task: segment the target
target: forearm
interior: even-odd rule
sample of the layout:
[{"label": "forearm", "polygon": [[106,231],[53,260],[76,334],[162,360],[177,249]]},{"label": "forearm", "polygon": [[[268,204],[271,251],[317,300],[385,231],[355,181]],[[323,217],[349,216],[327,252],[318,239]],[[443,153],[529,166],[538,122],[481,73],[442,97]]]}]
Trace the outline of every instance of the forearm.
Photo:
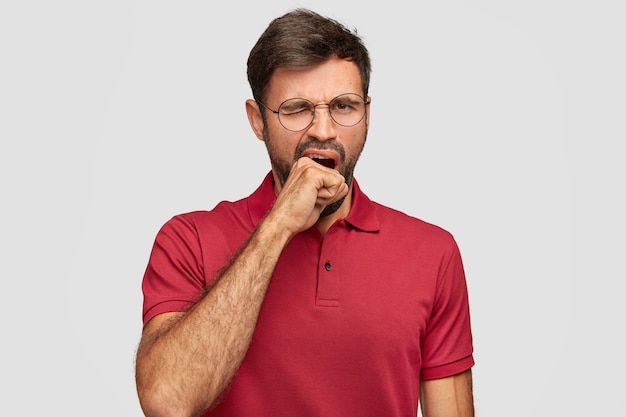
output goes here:
[{"label": "forearm", "polygon": [[434,380],[422,381],[420,400],[423,417],[474,417],[474,412],[472,378],[471,369],[450,377]]},{"label": "forearm", "polygon": [[207,294],[186,314],[162,334],[147,338],[142,343],[137,355],[137,386],[144,411],[148,416],[171,415],[191,416],[211,406],[224,390],[238,369],[248,349],[262,303],[274,269],[283,248],[291,237],[271,222],[263,221]]}]

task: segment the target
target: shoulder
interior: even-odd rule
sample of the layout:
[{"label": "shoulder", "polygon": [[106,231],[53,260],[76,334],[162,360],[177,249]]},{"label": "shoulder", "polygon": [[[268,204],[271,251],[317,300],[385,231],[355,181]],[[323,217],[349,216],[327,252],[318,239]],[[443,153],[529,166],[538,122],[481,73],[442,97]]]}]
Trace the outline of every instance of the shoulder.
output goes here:
[{"label": "shoulder", "polygon": [[246,199],[242,199],[234,202],[228,201],[223,201],[219,203],[213,208],[209,210],[197,210],[177,214],[172,217],[163,224],[158,234],[161,238],[169,236],[176,239],[186,241],[219,241],[230,236],[248,233],[253,227],[247,208]]},{"label": "shoulder", "polygon": [[380,226],[381,232],[387,232],[410,238],[422,240],[426,239],[431,242],[435,241],[444,244],[454,243],[454,238],[451,232],[440,226],[408,214],[404,212],[376,202],[372,202],[380,222]]},{"label": "shoulder", "polygon": [[213,209],[197,210],[176,214],[165,223],[179,227],[183,225],[192,226],[198,228],[216,223],[219,225],[242,218],[248,217],[247,198],[235,201],[220,201]]}]

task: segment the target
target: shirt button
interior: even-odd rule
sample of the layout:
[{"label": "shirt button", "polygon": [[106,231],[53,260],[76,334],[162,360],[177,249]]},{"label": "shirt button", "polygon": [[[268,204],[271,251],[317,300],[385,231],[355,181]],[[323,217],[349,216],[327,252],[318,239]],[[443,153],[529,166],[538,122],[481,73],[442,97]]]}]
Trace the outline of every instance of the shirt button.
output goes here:
[{"label": "shirt button", "polygon": [[332,268],[331,264],[328,262],[326,262],[324,266],[324,267],[326,271],[330,271]]}]

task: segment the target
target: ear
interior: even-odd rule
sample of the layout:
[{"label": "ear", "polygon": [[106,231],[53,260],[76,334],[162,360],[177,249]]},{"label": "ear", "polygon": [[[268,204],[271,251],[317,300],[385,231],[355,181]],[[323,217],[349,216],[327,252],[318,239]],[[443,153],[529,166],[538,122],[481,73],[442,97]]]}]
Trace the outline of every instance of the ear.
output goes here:
[{"label": "ear", "polygon": [[372,100],[370,96],[366,96],[368,97],[366,98],[369,103],[366,107],[366,126],[367,130],[369,128],[370,116],[370,109],[372,105],[371,102]]},{"label": "ear", "polygon": [[249,98],[246,102],[246,110],[248,119],[251,127],[258,139],[263,141],[264,139],[263,135],[264,127],[263,116],[262,118],[261,110],[255,100]]}]

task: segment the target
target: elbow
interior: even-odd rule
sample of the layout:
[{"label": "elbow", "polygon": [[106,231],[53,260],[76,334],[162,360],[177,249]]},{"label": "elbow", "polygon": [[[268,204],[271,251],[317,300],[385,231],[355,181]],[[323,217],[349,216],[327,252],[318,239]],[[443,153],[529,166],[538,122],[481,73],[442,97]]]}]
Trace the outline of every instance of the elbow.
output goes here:
[{"label": "elbow", "polygon": [[137,378],[137,393],[141,409],[146,417],[193,417],[198,415],[203,411],[207,409],[209,405],[196,403],[189,397],[189,393],[183,387],[173,387],[167,384],[152,381],[146,383]]},{"label": "elbow", "polygon": [[191,417],[197,415],[197,411],[188,406],[184,401],[182,397],[176,394],[176,390],[172,390],[171,388],[159,383],[151,382],[145,382],[138,378],[137,381],[137,392],[140,406],[143,412],[146,417]]},{"label": "elbow", "polygon": [[187,417],[193,414],[187,413],[179,407],[166,400],[166,397],[158,394],[154,390],[143,388],[138,385],[138,396],[141,409],[146,417]]}]

